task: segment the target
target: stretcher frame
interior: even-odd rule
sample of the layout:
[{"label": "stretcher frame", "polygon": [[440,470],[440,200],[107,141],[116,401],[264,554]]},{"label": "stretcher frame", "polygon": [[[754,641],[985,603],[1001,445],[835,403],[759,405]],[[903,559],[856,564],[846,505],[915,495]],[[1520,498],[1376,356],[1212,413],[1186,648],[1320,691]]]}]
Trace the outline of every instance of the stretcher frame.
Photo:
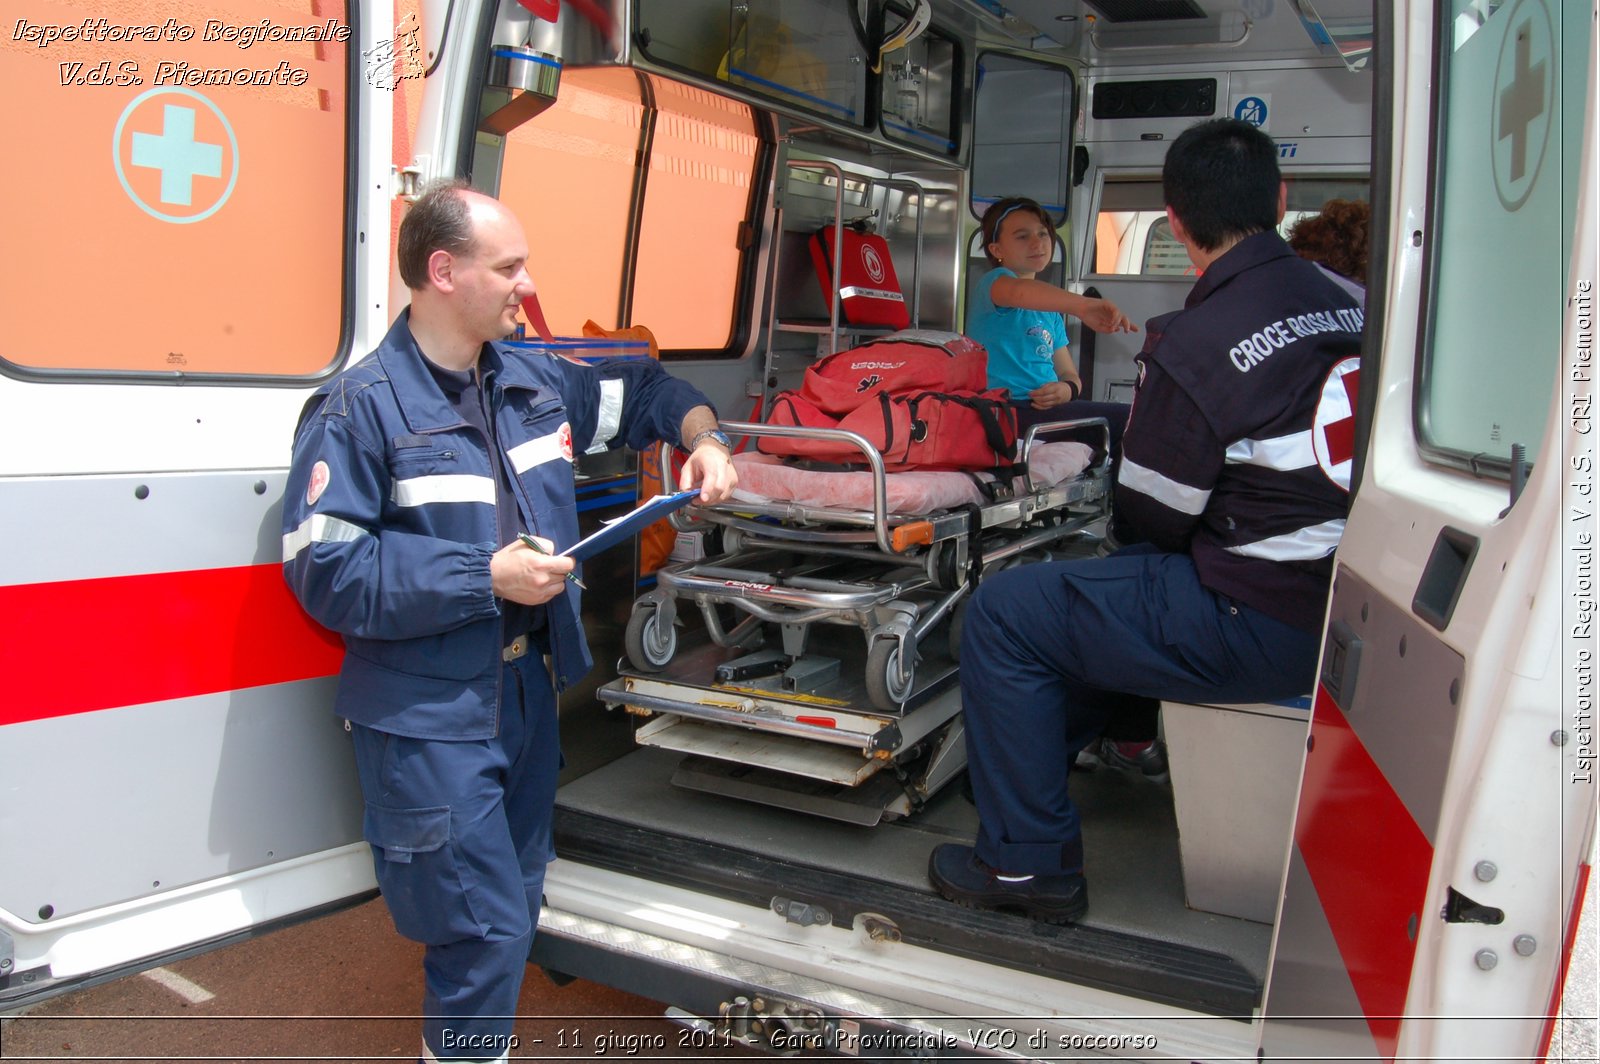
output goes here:
[{"label": "stretcher frame", "polygon": [[[636,742],[690,754],[676,782],[864,823],[912,811],[965,765],[957,674],[961,608],[983,574],[1039,556],[1108,515],[1109,431],[1103,418],[1035,425],[1019,442],[1022,489],[975,507],[911,514],[890,512],[884,459],[863,436],[843,430],[724,422],[730,438],[801,437],[847,443],[859,450],[872,477],[874,506],[869,510],[807,505],[781,500],[736,500],[682,510],[671,519],[680,534],[699,532],[721,538],[721,551],[702,560],[676,563],[657,572],[657,586],[634,601],[618,677],[599,691],[601,701],[651,719],[636,730]],[[1098,462],[1059,484],[1036,484],[1027,459],[1040,440],[1085,427],[1098,430],[1105,444]],[[805,779],[851,792],[848,796],[797,795],[773,778],[734,788],[718,776],[717,765]],[[679,654],[679,599],[698,607],[705,632]],[[862,631],[863,643],[834,634],[846,627]],[[762,648],[774,626],[780,650]],[[726,625],[718,607],[731,610],[737,623]]]}]

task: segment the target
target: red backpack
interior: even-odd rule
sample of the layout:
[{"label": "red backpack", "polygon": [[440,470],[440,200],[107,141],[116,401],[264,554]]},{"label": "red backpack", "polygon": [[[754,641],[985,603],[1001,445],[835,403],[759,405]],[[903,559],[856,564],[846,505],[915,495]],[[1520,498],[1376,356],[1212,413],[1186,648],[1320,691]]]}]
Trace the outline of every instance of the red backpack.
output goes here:
[{"label": "red backpack", "polygon": [[[862,435],[882,454],[888,469],[958,470],[1007,468],[1015,463],[1017,419],[1005,389],[986,389],[987,354],[980,344],[959,334],[912,330],[826,357],[807,369],[800,388],[779,394],[766,420],[768,424],[845,429]],[[851,464],[865,464],[861,450],[847,443],[784,437],[762,437],[757,446],[763,453]]]}]

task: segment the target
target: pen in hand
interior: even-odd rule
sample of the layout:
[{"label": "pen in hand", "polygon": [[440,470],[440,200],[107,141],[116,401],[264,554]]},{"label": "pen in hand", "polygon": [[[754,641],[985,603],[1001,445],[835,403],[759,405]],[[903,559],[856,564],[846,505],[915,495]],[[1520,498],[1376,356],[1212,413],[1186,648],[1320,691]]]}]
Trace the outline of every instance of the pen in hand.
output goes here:
[{"label": "pen in hand", "polygon": [[[552,553],[540,543],[537,538],[526,532],[520,532],[517,537],[527,546],[536,552],[550,557]],[[588,591],[587,588],[574,572],[569,572],[566,577],[582,590]]]}]

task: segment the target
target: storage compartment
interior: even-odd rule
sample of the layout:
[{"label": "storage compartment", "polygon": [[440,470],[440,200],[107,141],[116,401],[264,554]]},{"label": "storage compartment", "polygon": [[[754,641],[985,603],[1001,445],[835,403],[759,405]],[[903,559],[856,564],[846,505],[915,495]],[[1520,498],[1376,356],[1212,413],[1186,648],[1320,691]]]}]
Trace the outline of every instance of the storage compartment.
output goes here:
[{"label": "storage compartment", "polygon": [[1186,902],[1194,909],[1270,924],[1275,917],[1280,885],[1287,856],[1309,720],[1308,701],[1274,704],[1206,705],[1162,702],[1162,722],[1167,742]]}]

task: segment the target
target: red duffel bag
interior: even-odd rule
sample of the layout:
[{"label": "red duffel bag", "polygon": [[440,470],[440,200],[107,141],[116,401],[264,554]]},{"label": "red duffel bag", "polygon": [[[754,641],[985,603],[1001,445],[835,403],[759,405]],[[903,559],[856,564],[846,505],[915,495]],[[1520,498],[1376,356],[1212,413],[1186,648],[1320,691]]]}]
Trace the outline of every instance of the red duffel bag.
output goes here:
[{"label": "red duffel bag", "polygon": [[901,394],[913,391],[978,392],[987,388],[987,354],[981,345],[962,334],[927,331],[903,332],[825,357],[807,369],[798,392],[823,411],[841,415],[854,409],[867,400],[883,393]]},{"label": "red duffel bag", "polygon": [[[847,429],[865,437],[883,456],[888,468],[944,470],[1008,468],[1015,463],[1017,417],[1005,389],[986,390],[986,354],[981,345],[956,333],[899,335],[826,357],[807,370],[801,388],[778,395],[767,418],[768,424]],[[757,447],[765,453],[847,464],[863,464],[867,461],[858,448],[832,441],[783,437],[762,437]]]}]

